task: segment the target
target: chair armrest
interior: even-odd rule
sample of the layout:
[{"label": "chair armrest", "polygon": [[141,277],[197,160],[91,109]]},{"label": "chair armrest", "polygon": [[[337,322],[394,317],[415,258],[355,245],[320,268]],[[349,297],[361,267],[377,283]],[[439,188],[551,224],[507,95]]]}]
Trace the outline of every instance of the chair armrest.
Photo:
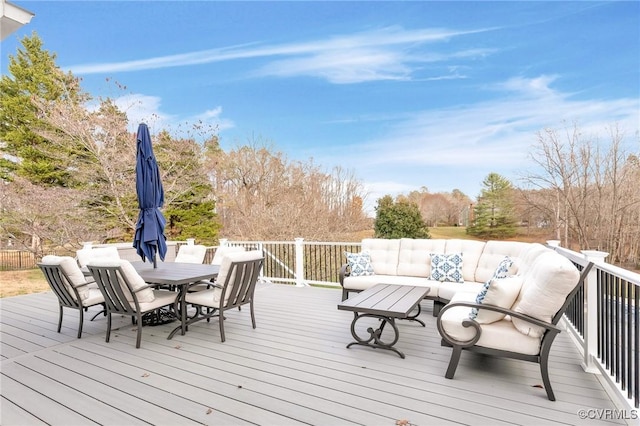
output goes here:
[{"label": "chair armrest", "polygon": [[339,282],[341,286],[344,286],[344,278],[349,276],[350,274],[349,264],[343,264],[340,269],[339,274]]},{"label": "chair armrest", "polygon": [[133,291],[133,293],[137,293],[143,290],[148,289],[154,289],[155,287],[151,285],[147,284],[144,286],[142,286],[137,289]]},{"label": "chair armrest", "polygon": [[451,302],[441,309],[437,319],[437,327],[441,336],[448,344],[465,347],[473,346],[479,340],[482,330],[483,325],[474,320],[467,318],[462,321],[463,327],[473,327],[477,333],[469,341],[459,341],[448,335],[441,324],[443,314],[448,310],[457,307],[465,307],[482,309],[505,314],[510,316],[544,328],[548,332],[556,334],[561,331],[557,326],[553,324],[510,309],[488,304],[480,304],[472,302]]}]

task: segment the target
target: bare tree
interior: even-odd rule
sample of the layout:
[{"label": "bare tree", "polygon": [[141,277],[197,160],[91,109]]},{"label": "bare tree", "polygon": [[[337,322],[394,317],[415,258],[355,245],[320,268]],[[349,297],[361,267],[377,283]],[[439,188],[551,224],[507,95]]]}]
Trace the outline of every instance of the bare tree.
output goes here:
[{"label": "bare tree", "polygon": [[624,136],[616,125],[609,128],[608,142],[604,143],[597,138],[584,136],[575,125],[561,136],[556,130],[548,129],[538,134],[538,142],[532,158],[542,171],[530,173],[524,180],[534,188],[539,188],[538,198],[532,207],[545,212],[554,222],[557,237],[567,246],[577,245],[580,249],[598,249],[610,252],[610,259],[615,262],[637,262],[637,244],[634,239],[638,237],[638,207],[640,203],[640,174],[636,155],[630,155],[623,147]]},{"label": "bare tree", "polygon": [[341,234],[367,228],[370,224],[362,211],[363,197],[361,184],[349,173],[337,167],[332,173],[325,173],[311,161],[305,163],[289,161],[283,154],[255,143],[251,145],[242,146],[225,153],[218,149],[210,150],[208,164],[215,188],[217,212],[223,224],[223,233],[225,237],[249,239],[288,239],[299,237],[315,240],[334,238]]}]

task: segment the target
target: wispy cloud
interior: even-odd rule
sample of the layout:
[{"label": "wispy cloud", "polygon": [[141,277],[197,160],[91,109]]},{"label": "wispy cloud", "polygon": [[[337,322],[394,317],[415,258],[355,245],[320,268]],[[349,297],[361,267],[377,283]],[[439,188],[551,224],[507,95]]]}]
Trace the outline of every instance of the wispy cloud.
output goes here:
[{"label": "wispy cloud", "polygon": [[[442,62],[448,60],[483,56],[492,53],[490,49],[474,49],[446,52],[417,50],[424,45],[447,41],[453,38],[493,30],[492,28],[464,31],[459,31],[444,29],[429,29],[407,30],[400,27],[389,27],[370,31],[329,37],[325,39],[307,42],[273,45],[253,44],[241,45],[130,61],[73,65],[67,68],[77,75],[131,72],[154,69],[188,66],[250,58],[264,58],[268,63],[259,65],[252,75],[287,77],[304,75],[322,78],[334,83],[354,83],[377,80],[402,80],[411,78],[415,65],[427,62]],[[428,78],[460,78],[453,75],[433,76]]]},{"label": "wispy cloud", "polygon": [[[553,84],[561,77],[544,75],[534,78],[514,78],[484,89],[497,92],[499,96],[493,100],[446,109],[418,111],[395,117],[393,126],[386,126],[389,130],[378,138],[347,146],[341,145],[334,151],[328,149],[314,158],[322,164],[333,164],[337,158],[344,162],[344,152],[359,153],[353,165],[366,183],[374,199],[389,193],[394,194],[418,189],[415,185],[449,191],[457,187],[474,197],[482,180],[489,172],[499,172],[516,183],[522,171],[532,166],[529,155],[536,140],[536,133],[546,128],[560,128],[577,124],[585,135],[599,135],[606,139],[606,128],[615,123],[628,134],[628,144],[638,143],[633,134],[638,131],[637,113],[640,103],[639,98],[627,98],[608,100],[577,100],[574,95],[554,89]],[[335,125],[349,124],[348,119]]]}]

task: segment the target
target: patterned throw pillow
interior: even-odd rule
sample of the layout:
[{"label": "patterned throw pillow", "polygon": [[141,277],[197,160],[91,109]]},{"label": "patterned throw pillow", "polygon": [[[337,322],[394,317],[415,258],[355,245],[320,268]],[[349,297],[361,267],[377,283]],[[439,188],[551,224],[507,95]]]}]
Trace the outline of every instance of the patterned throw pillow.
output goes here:
[{"label": "patterned throw pillow", "polygon": [[460,283],[464,282],[462,273],[463,255],[462,253],[445,254],[438,254],[430,253],[431,263],[431,274],[429,279],[442,282],[455,282]]},{"label": "patterned throw pillow", "polygon": [[350,268],[350,276],[356,277],[359,276],[366,276],[375,275],[373,267],[371,264],[370,256],[368,252],[354,253],[345,252],[346,259],[348,264]]},{"label": "patterned throw pillow", "polygon": [[[483,303],[485,299],[490,287],[493,280],[496,279],[506,278],[508,275],[509,269],[513,264],[513,260],[507,255],[499,264],[492,276],[483,286],[476,298],[476,303],[481,304]],[[468,318],[475,320],[478,314],[478,308],[472,308]]]}]

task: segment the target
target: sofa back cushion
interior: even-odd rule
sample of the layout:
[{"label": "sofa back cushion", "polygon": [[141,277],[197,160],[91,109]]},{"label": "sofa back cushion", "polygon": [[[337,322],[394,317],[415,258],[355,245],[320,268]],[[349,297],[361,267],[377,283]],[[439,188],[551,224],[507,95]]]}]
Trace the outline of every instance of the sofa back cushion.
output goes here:
[{"label": "sofa back cushion", "polygon": [[526,275],[535,263],[537,257],[543,253],[554,251],[539,243],[531,243],[521,254],[520,258],[515,261],[518,263],[518,274],[522,275]]},{"label": "sofa back cushion", "polygon": [[399,257],[397,274],[402,276],[429,277],[431,273],[431,259],[430,255],[433,253],[445,253],[445,239],[414,239],[404,238],[400,240]]},{"label": "sofa back cushion", "polygon": [[471,240],[450,239],[446,240],[445,249],[445,254],[463,253],[463,260],[462,269],[464,281],[468,281],[475,282],[475,274],[479,260],[486,242]]},{"label": "sofa back cushion", "polygon": [[371,239],[362,239],[362,252],[368,252],[370,256],[373,268],[376,275],[398,275],[397,271],[400,245],[400,239],[379,239],[371,238]]},{"label": "sofa back cushion", "polygon": [[479,259],[475,274],[475,281],[480,282],[486,282],[492,278],[496,269],[502,260],[507,256],[513,261],[513,265],[510,267],[507,275],[515,275],[518,271],[518,267],[522,254],[530,247],[530,243],[505,241],[487,241]]},{"label": "sofa back cushion", "polygon": [[[523,285],[518,300],[514,303],[513,310],[550,323],[553,317],[563,305],[568,295],[576,286],[580,277],[580,273],[573,263],[565,257],[553,251],[549,250],[538,255],[532,267],[524,277]],[[534,337],[541,337],[544,329],[513,317],[512,321],[514,326],[523,334]]]}]

